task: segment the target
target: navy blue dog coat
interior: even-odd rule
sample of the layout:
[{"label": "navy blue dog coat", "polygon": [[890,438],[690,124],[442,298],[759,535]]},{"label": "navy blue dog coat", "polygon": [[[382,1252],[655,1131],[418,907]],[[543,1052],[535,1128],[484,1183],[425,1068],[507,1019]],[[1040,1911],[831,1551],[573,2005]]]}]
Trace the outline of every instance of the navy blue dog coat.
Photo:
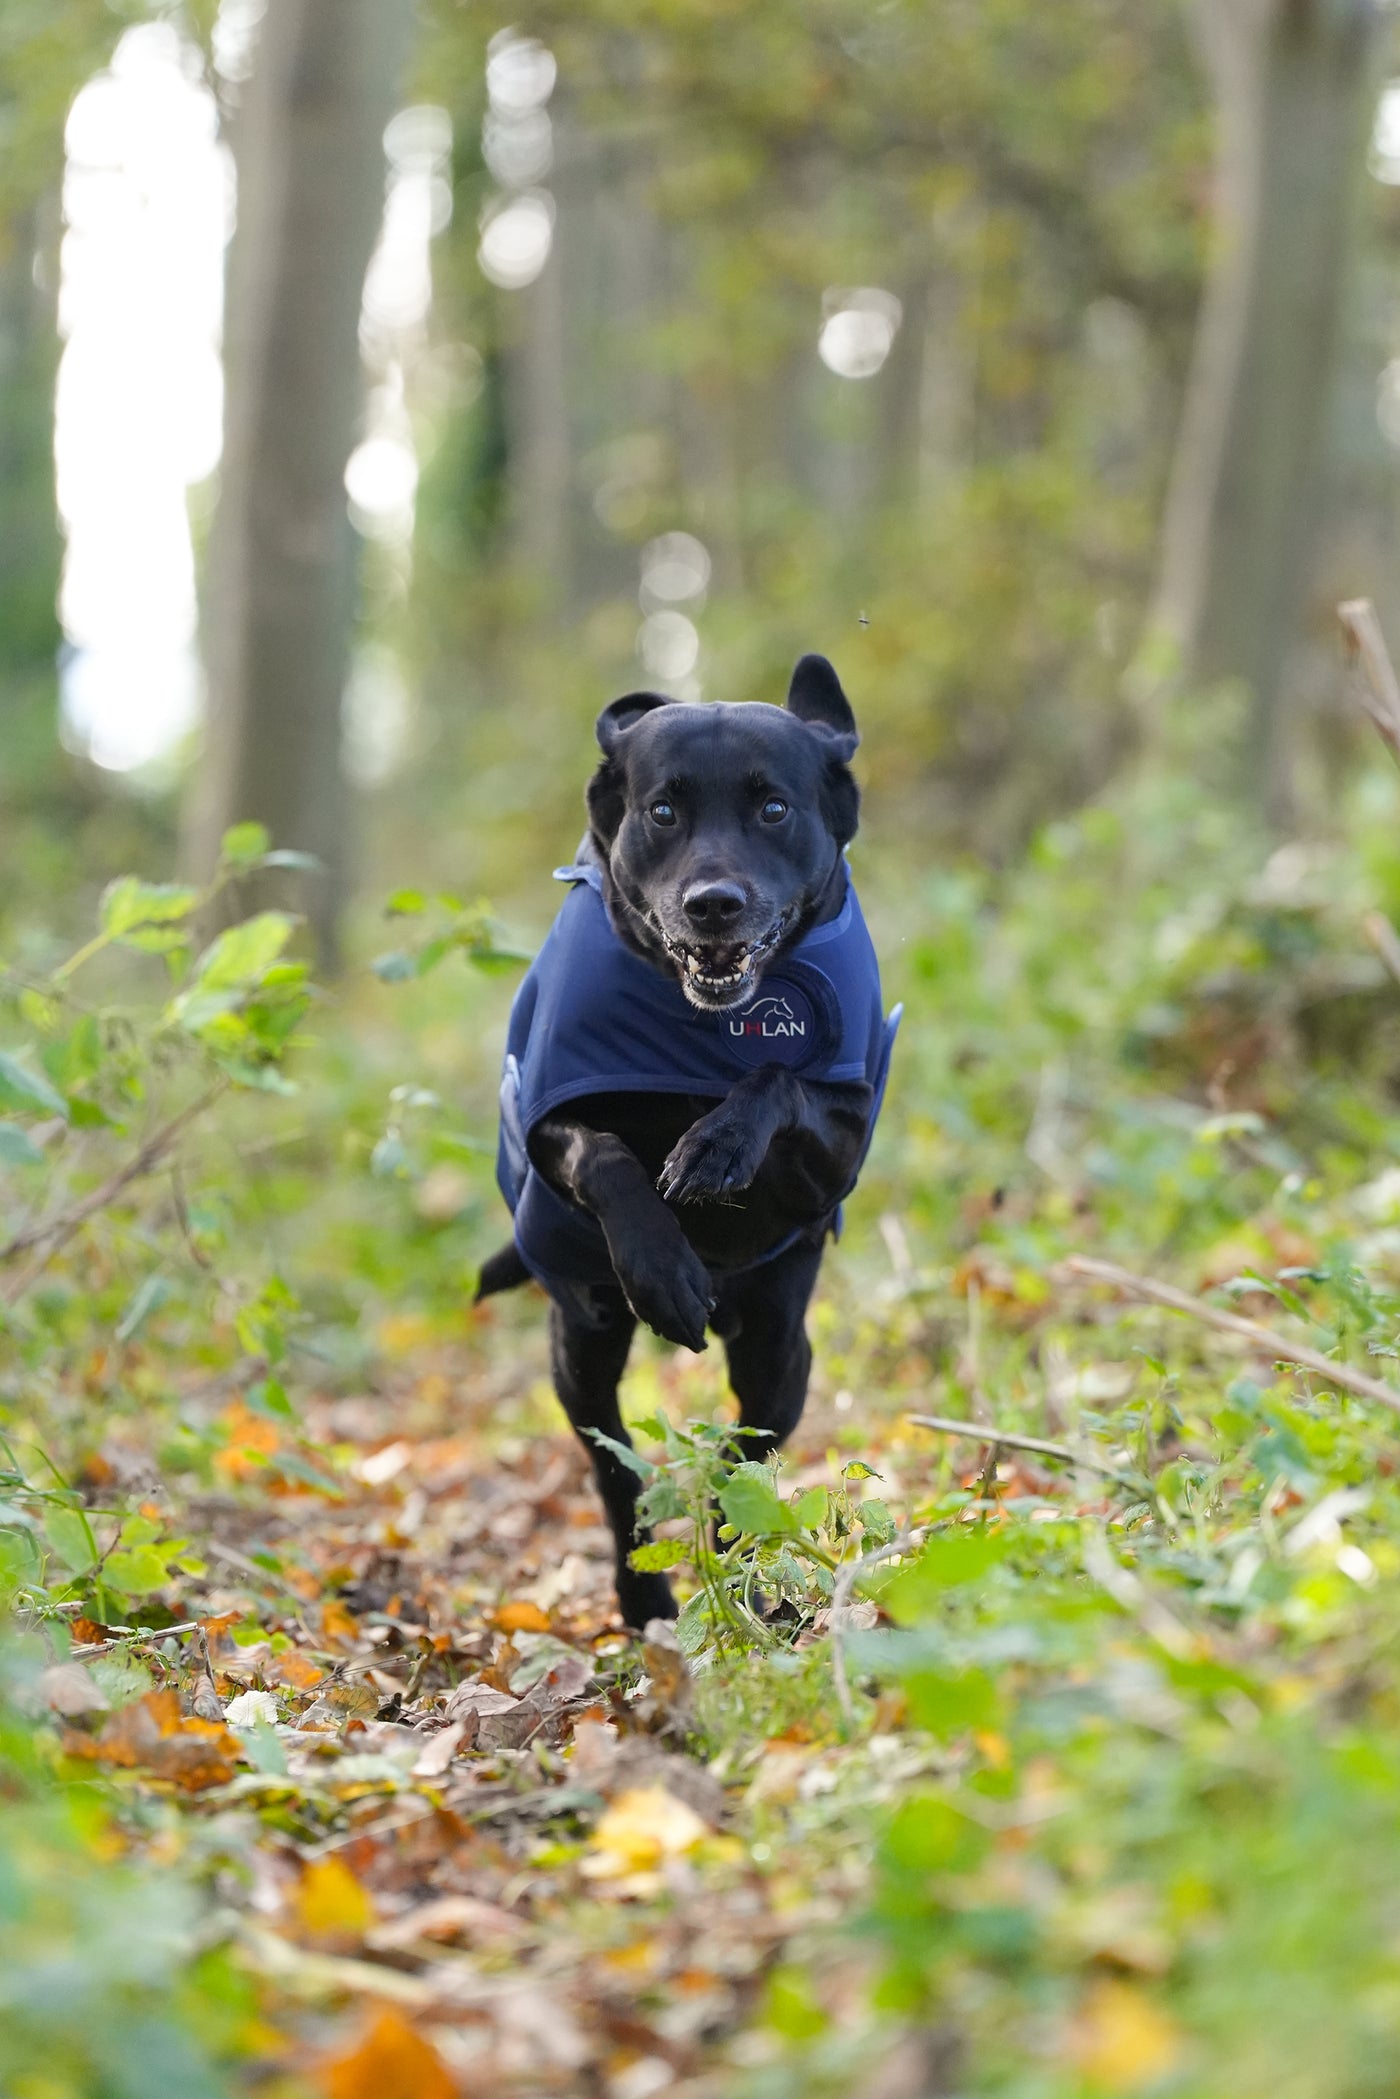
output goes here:
[{"label": "navy blue dog coat", "polygon": [[[514,1240],[524,1265],[552,1296],[585,1305],[589,1288],[616,1281],[601,1227],[588,1212],[550,1187],[528,1161],[527,1138],[543,1117],[570,1100],[591,1094],[649,1092],[724,1097],[747,1071],[776,1061],[806,1079],[870,1083],[874,1093],[866,1146],[882,1101],[900,1009],[884,1018],[876,956],[852,885],[836,918],[812,929],[765,972],[754,998],[744,1007],[705,1012],[689,1004],[678,982],[629,949],[614,930],[605,905],[600,868],[583,861],[555,873],[573,886],[512,1004],[503,1074],[497,1179],[514,1219]],[[759,1258],[772,1260],[800,1235],[788,1234]]]}]

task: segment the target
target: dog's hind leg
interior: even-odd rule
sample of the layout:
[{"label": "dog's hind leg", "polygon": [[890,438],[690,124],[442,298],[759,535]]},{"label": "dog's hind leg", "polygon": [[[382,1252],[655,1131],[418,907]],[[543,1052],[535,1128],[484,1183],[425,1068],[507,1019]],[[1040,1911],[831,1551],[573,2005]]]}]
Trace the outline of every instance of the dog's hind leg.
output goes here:
[{"label": "dog's hind leg", "polygon": [[805,1314],[816,1282],[822,1255],[822,1241],[803,1240],[773,1260],[722,1282],[712,1323],[726,1347],[731,1388],[739,1401],[741,1427],[763,1432],[761,1436],[743,1437],[741,1454],[744,1460],[759,1460],[786,1440],[800,1419],[805,1403],[812,1355],[805,1329]]},{"label": "dog's hind leg", "polygon": [[646,1542],[649,1534],[637,1529],[638,1476],[613,1452],[588,1432],[595,1429],[617,1442],[631,1444],[618,1408],[618,1387],[637,1322],[619,1289],[593,1292],[601,1312],[600,1324],[591,1324],[572,1317],[554,1301],[550,1308],[551,1363],[556,1391],[572,1425],[588,1453],[615,1542],[618,1602],[624,1622],[640,1631],[651,1618],[674,1618],[677,1608],[667,1579],[659,1573],[637,1573],[627,1562],[633,1546]]}]

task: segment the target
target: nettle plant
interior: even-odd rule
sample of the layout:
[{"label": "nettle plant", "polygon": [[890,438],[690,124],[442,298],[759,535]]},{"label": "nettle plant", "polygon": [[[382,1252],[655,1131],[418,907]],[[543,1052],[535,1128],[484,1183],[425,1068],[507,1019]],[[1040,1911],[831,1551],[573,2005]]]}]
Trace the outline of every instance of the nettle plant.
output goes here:
[{"label": "nettle plant", "polygon": [[694,1420],[679,1427],[657,1414],[634,1424],[642,1434],[655,1438],[660,1449],[648,1456],[595,1430],[590,1433],[643,1481],[637,1520],[648,1527],[683,1523],[684,1532],[635,1547],[629,1558],[636,1571],[667,1571],[689,1562],[699,1582],[677,1620],[677,1635],[686,1653],[778,1650],[832,1600],[839,1565],[894,1540],[897,1525],[885,1504],[876,1498],[854,1499],[850,1485],[879,1476],[859,1460],[845,1465],[838,1485],[816,1485],[783,1498],[777,1454],[735,1462],[736,1449],[761,1443],[763,1432]]},{"label": "nettle plant", "polygon": [[[202,1278],[220,1293],[242,1365],[267,1374],[242,1380],[250,1399],[275,1412],[289,1409],[275,1370],[295,1308],[276,1278],[259,1277],[245,1289],[217,1271],[217,1206],[185,1187],[186,1142],[224,1097],[237,1091],[291,1093],[284,1065],[313,997],[307,964],[287,953],[299,920],[284,910],[262,910],[203,938],[214,912],[225,918],[237,884],[262,870],[313,867],[306,855],[271,850],[263,827],[244,823],[226,834],[215,878],[203,887],[118,878],[102,894],[94,936],[52,967],[0,966],[0,1051],[0,1418],[31,1420],[63,1359],[130,1342],[176,1290],[181,1273]],[[18,1432],[0,1446],[0,1598],[42,1616],[75,1600],[101,1618],[163,1588],[185,1548],[149,1513],[91,1509],[38,1447]],[[153,958],[159,974],[153,996],[140,968],[98,972],[92,965],[115,949]],[[23,1373],[7,1391],[5,1360]]]}]

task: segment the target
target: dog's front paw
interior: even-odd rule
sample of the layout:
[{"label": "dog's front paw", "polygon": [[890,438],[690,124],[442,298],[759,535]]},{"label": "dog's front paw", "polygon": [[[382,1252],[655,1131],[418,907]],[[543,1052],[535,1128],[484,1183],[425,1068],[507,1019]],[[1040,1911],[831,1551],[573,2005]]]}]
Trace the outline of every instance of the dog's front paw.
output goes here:
[{"label": "dog's front paw", "polygon": [[668,1203],[677,1204],[733,1196],[750,1186],[762,1163],[766,1147],[761,1147],[749,1123],[722,1108],[700,1119],[684,1134],[668,1156],[658,1181],[658,1189]]},{"label": "dog's front paw", "polygon": [[640,1321],[664,1339],[699,1353],[706,1348],[705,1330],[714,1302],[714,1289],[707,1269],[673,1220],[663,1210],[658,1214],[661,1228],[628,1249],[610,1245],[615,1271],[626,1299]]}]

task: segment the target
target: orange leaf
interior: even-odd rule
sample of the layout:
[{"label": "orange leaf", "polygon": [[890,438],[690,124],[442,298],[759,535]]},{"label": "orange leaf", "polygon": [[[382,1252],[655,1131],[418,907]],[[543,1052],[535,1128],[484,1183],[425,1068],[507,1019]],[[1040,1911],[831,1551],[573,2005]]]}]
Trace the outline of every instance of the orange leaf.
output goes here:
[{"label": "orange leaf", "polygon": [[321,1629],[324,1639],[336,1641],[354,1641],[358,1633],[357,1621],[343,1604],[334,1599],[324,1604],[321,1615]]},{"label": "orange leaf", "polygon": [[323,1681],[326,1672],[306,1657],[294,1651],[288,1651],[275,1658],[267,1669],[267,1676],[295,1689],[308,1690]]},{"label": "orange leaf", "polygon": [[321,2076],[327,2099],[456,2099],[457,2087],[436,2050],[395,2010],[385,2008],[354,2050],[327,2063]]},{"label": "orange leaf", "polygon": [[304,1930],[314,1937],[359,1937],[375,1923],[375,1910],[370,1896],[343,1860],[333,1854],[312,1862],[304,1872],[295,1897],[297,1914]]},{"label": "orange leaf", "polygon": [[97,1739],[71,1735],[64,1741],[68,1754],[125,1768],[144,1769],[187,1790],[196,1791],[231,1781],[242,1750],[236,1738],[223,1724],[182,1717],[176,1692],[166,1689],[153,1691],[117,1711]]},{"label": "orange leaf", "polygon": [[511,1634],[519,1632],[539,1633],[548,1631],[550,1623],[548,1616],[540,1607],[530,1602],[521,1601],[503,1605],[494,1612],[492,1621],[498,1630]]}]

